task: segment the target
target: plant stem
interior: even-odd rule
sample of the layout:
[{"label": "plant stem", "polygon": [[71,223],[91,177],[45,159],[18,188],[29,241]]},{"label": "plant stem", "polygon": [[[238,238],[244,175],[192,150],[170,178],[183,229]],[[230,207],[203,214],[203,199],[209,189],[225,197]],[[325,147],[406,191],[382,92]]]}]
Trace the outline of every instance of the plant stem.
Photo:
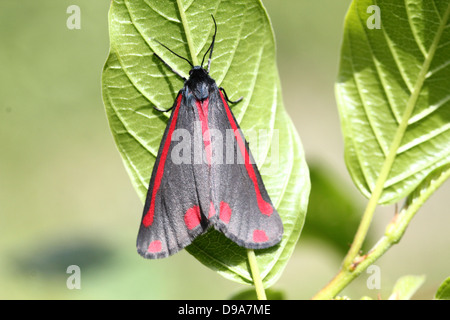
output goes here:
[{"label": "plant stem", "polygon": [[177,0],[177,3],[179,10],[180,15],[185,33],[190,53],[193,65],[195,66],[199,65],[198,59],[194,49],[194,44],[193,46],[192,38],[189,27],[187,23],[187,20],[185,12],[181,2],[181,0]]},{"label": "plant stem", "polygon": [[366,268],[372,264],[388,250],[393,245],[399,242],[410,222],[418,210],[429,197],[450,177],[450,164],[442,169],[437,169],[438,173],[425,189],[418,188],[419,194],[414,196],[408,205],[402,209],[386,227],[385,234],[369,252],[356,264],[352,264],[350,269],[343,267],[335,277],[320,291],[312,299],[332,299],[341,291],[353,280],[361,274]]},{"label": "plant stem", "polygon": [[[436,183],[431,184],[427,186],[424,192],[416,197],[410,195],[408,199],[413,199],[413,202],[404,209],[400,214],[396,215],[396,219],[389,224],[385,234],[369,253],[359,257],[359,252],[365,239],[377,205],[380,199],[390,172],[403,138],[408,126],[408,122],[413,112],[440,41],[450,15],[450,5],[449,5],[441,21],[428,52],[427,52],[416,81],[412,89],[400,122],[396,131],[385,159],[358,229],[353,242],[349,251],[344,259],[341,269],[328,285],[317,294],[313,299],[329,299],[334,297],[338,293],[372,263],[388,250],[392,245],[399,241],[410,221],[424,201],[428,198],[435,189]],[[438,178],[439,185],[443,183],[448,176],[450,170],[442,168],[444,173]],[[444,180],[439,180],[443,177]],[[422,201],[415,201],[418,199]]]},{"label": "plant stem", "polygon": [[402,141],[404,135],[408,126],[408,122],[411,117],[413,111],[416,104],[431,63],[445,27],[450,14],[450,5],[443,18],[444,23],[441,23],[423,63],[416,82],[413,88],[410,96],[408,100],[401,120],[394,136],[388,152],[373,190],[362,219],[350,249],[344,259],[342,269],[350,271],[357,258],[370,226],[375,210],[396,157],[397,153]]},{"label": "plant stem", "polygon": [[260,275],[258,266],[255,254],[253,250],[248,248],[247,253],[248,259],[253,280],[258,300],[267,300],[265,292]]},{"label": "plant stem", "polygon": [[383,187],[375,189],[368,203],[357,231],[351,246],[347,254],[344,259],[343,264],[343,269],[350,269],[351,266],[354,260],[358,255],[367,234],[369,228],[371,224],[376,207]]},{"label": "plant stem", "polygon": [[408,126],[408,122],[411,117],[413,111],[416,104],[433,56],[439,37],[436,37],[430,50],[430,54],[426,58],[423,64],[412,92],[408,100],[401,120],[392,141],[388,154],[387,154],[376,183],[368,203],[362,219],[350,249],[343,262],[344,268],[349,268],[353,261],[357,256],[368,231],[377,205],[380,198],[391,169],[402,141],[404,135]]}]

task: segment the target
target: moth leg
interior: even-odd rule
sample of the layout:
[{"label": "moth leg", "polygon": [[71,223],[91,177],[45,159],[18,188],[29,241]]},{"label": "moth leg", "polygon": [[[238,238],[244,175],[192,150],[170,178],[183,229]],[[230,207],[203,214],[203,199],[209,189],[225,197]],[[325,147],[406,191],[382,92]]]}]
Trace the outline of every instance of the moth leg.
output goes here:
[{"label": "moth leg", "polygon": [[168,109],[162,110],[164,109],[159,109],[158,107],[154,106],[153,105],[153,109],[157,110],[155,111],[163,112],[167,112],[173,109],[175,106],[173,106]]},{"label": "moth leg", "polygon": [[178,97],[181,93],[182,90],[180,90],[177,95],[177,98],[175,100],[173,106],[168,109],[161,109],[155,106],[153,106],[153,109],[157,110],[155,111],[163,112],[167,112],[175,108],[177,104]]},{"label": "moth leg", "polygon": [[232,104],[235,104],[241,101],[243,98],[242,96],[238,99],[234,101],[231,101],[228,97],[226,93],[224,88],[222,87],[220,87],[219,90],[221,90],[223,93],[225,97],[225,98],[227,101],[228,102]]}]

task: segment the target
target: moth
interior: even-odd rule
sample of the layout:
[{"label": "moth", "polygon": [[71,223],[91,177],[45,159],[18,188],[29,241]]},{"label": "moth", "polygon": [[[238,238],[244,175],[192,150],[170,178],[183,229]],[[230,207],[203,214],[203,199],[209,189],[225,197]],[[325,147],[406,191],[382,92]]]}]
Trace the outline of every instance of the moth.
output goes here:
[{"label": "moth", "polygon": [[[236,101],[230,101],[224,89],[217,86],[215,81],[209,74],[217,29],[216,21],[213,16],[215,29],[211,44],[204,55],[200,66],[195,66],[187,59],[179,55],[161,43],[157,42],[178,57],[188,62],[191,67],[188,80],[155,53],[159,60],[184,80],[184,86],[178,93],[172,107],[166,110],[155,109],[162,112],[172,111],[162,138],[150,181],[137,239],[137,250],[143,257],[152,259],[163,258],[178,252],[211,227],[215,228],[240,246],[252,249],[264,249],[275,245],[280,242],[283,232],[283,225],[280,217],[269,197],[258,169],[254,161],[247,142],[229,106],[240,101],[242,97]],[[203,69],[203,64],[209,51],[208,67]]]}]

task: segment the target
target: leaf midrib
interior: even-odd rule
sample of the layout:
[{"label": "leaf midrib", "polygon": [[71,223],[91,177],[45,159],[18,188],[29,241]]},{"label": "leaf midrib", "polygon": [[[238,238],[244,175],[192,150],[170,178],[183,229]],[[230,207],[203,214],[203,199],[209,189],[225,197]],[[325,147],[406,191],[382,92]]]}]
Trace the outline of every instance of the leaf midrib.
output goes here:
[{"label": "leaf midrib", "polygon": [[381,195],[395,159],[403,138],[408,126],[408,122],[412,114],[425,80],[427,74],[443,32],[448,20],[450,13],[450,5],[449,5],[442,19],[438,29],[422,66],[410,96],[407,102],[406,107],[388,152],[382,167],[378,178],[375,187],[372,192],[372,197],[378,200]]},{"label": "leaf midrib", "polygon": [[198,66],[199,65],[196,53],[193,45],[193,41],[191,36],[190,29],[188,25],[186,15],[182,5],[181,0],[177,0],[178,11],[179,11],[184,30],[188,45],[189,51],[191,56],[192,62],[194,66]]}]

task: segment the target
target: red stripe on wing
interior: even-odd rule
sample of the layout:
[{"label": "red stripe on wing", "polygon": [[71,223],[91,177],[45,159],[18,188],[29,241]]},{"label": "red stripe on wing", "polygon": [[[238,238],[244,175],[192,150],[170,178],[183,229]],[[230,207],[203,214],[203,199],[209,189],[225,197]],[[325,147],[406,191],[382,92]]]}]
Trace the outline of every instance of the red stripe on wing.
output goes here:
[{"label": "red stripe on wing", "polygon": [[249,176],[253,183],[256,195],[257,201],[258,206],[262,214],[269,216],[272,214],[273,210],[272,205],[268,203],[262,198],[257,179],[253,166],[250,162],[250,158],[246,148],[244,140],[239,131],[236,123],[229,107],[221,91],[220,93],[221,98],[226,111],[229,122],[235,134],[236,139],[242,155],[244,156],[244,161],[246,170]]},{"label": "red stripe on wing", "polygon": [[211,162],[211,143],[209,129],[208,120],[208,116],[209,98],[208,98],[203,101],[195,100],[196,104],[199,115],[202,127],[202,135],[205,149],[206,153],[207,162],[210,166]]},{"label": "red stripe on wing", "polygon": [[169,129],[160,158],[157,169],[153,187],[151,200],[149,209],[143,219],[142,222],[145,227],[149,227],[153,223],[155,204],[155,198],[161,183],[162,178],[164,173],[164,168],[168,153],[172,138],[172,134],[175,128],[177,121],[180,104],[181,104],[182,94],[179,94],[177,98],[177,103],[170,125]]}]

